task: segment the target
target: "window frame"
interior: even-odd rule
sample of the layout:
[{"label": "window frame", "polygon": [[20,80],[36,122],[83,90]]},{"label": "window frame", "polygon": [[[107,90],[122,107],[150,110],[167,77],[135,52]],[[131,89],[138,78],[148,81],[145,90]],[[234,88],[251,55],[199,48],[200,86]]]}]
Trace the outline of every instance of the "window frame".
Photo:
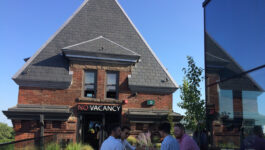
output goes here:
[{"label": "window frame", "polygon": [[[96,98],[97,96],[97,70],[87,69],[85,69],[83,75],[83,84],[82,97],[87,98]],[[86,89],[86,85],[90,85],[91,84],[86,84],[86,72],[90,72],[94,73],[94,85],[93,83],[94,87],[94,91],[93,89],[94,93],[94,97],[87,97],[85,94]]]},{"label": "window frame", "polygon": [[[119,71],[106,71],[106,75],[105,80],[106,78],[105,83],[105,98],[108,99],[113,99],[117,100],[119,96],[118,93],[119,95]],[[108,90],[107,89],[108,86],[112,86],[110,85],[108,85],[108,73],[115,74],[116,74],[116,86],[115,84],[116,90],[116,97],[114,98],[108,98],[107,95]]]}]

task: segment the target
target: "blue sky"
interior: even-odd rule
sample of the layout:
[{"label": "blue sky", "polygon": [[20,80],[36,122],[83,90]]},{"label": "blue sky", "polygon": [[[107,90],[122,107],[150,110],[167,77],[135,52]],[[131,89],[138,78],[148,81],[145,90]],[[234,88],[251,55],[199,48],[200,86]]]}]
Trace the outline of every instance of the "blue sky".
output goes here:
[{"label": "blue sky", "polygon": [[[191,55],[200,67],[204,67],[203,40],[203,11],[202,4],[203,0],[118,0],[138,29],[162,62],[179,85],[182,83],[183,75],[182,68],[187,66],[186,56]],[[18,86],[11,78],[22,66],[24,63],[23,59],[31,56],[50,38],[81,4],[84,0],[47,0],[43,1],[29,0],[24,1],[18,0],[0,1],[0,47],[1,55],[0,64],[1,72],[0,76],[1,80],[0,89],[0,110],[4,110],[17,104]],[[174,95],[174,100],[173,107],[175,111],[183,114],[183,110],[179,109],[176,103],[180,101],[179,94],[179,89]],[[0,112],[0,122],[4,122],[11,125],[11,122]],[[201,88],[204,94],[204,87]]]}]

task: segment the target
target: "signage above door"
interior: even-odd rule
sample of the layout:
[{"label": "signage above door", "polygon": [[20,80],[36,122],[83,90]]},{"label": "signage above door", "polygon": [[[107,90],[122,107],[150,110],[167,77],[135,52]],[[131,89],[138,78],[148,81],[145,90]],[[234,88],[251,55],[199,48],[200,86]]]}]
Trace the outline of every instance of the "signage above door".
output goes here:
[{"label": "signage above door", "polygon": [[119,105],[98,105],[82,104],[78,104],[77,107],[78,111],[93,112],[121,112],[121,108],[123,108]]}]

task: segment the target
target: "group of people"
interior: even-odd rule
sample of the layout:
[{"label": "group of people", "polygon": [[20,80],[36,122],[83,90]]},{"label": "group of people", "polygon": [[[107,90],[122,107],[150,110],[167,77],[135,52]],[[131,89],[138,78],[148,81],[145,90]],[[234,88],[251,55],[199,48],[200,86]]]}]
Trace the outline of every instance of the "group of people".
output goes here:
[{"label": "group of people", "polygon": [[102,144],[100,150],[134,150],[137,148],[133,146],[126,140],[129,137],[130,133],[130,128],[127,126],[123,126],[122,128],[118,125],[112,125],[110,129],[110,135]]},{"label": "group of people", "polygon": [[183,125],[179,123],[174,126],[174,136],[176,137],[171,136],[170,133],[171,125],[168,123],[164,123],[159,126],[159,132],[161,136],[163,139],[161,146],[161,150],[200,150],[200,149],[196,143],[190,136],[185,133],[185,129]]},{"label": "group of people", "polygon": [[[179,123],[174,126],[174,137],[170,135],[171,125],[168,123],[164,123],[159,126],[159,132],[161,136],[163,139],[161,146],[161,150],[198,150],[200,149],[196,143],[190,136],[185,133],[185,129],[183,125]],[[126,139],[129,137],[130,133],[130,128],[126,126],[122,127],[118,125],[113,125],[111,128],[111,132],[109,137],[102,143],[100,150],[135,150],[137,149],[141,150],[141,148],[137,148],[131,145]]]}]

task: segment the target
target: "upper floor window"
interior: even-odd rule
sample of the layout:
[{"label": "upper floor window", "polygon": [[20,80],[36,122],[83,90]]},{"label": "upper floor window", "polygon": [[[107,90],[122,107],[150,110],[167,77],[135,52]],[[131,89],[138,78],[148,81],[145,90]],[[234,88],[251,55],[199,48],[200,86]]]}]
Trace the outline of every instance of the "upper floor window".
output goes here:
[{"label": "upper floor window", "polygon": [[118,73],[116,72],[107,72],[107,80],[106,93],[106,97],[108,98],[112,98],[117,99],[118,97]]},{"label": "upper floor window", "polygon": [[84,97],[95,98],[96,96],[96,72],[94,71],[85,71],[85,86],[84,84],[85,89],[84,93]]}]

